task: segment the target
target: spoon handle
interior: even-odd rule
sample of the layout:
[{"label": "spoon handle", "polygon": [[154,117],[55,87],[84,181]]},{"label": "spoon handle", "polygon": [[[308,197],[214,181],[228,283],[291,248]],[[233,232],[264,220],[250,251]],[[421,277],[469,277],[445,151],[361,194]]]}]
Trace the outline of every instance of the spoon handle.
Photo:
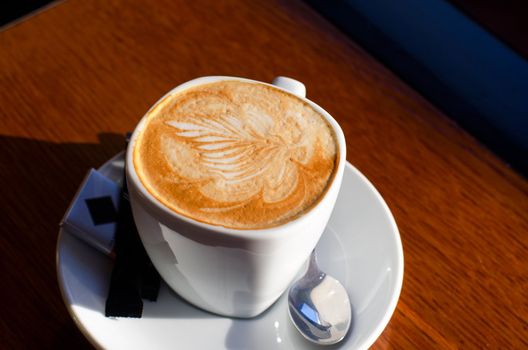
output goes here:
[{"label": "spoon handle", "polygon": [[326,274],[318,268],[317,257],[315,249],[311,252],[308,269],[305,275],[311,278],[316,278],[318,275],[322,280]]}]

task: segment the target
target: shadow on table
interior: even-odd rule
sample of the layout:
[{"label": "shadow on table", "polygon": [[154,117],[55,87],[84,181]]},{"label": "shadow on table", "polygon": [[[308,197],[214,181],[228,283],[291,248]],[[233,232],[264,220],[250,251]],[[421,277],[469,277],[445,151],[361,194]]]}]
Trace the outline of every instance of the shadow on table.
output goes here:
[{"label": "shadow on table", "polygon": [[124,147],[124,137],[118,134],[104,133],[99,135],[99,143],[60,143],[10,136],[0,136],[0,223],[0,232],[2,252],[2,277],[10,281],[2,288],[3,318],[7,320],[4,330],[16,337],[18,346],[22,348],[49,348],[62,341],[62,337],[71,333],[63,328],[72,324],[62,301],[57,283],[55,264],[55,251],[59,222],[78,186],[88,168],[98,166]]},{"label": "shadow on table", "polygon": [[52,346],[46,347],[41,348],[60,349],[65,349],[88,350],[93,350],[94,348],[88,340],[84,336],[81,332],[76,326],[74,322],[69,320],[65,322],[61,328],[55,335],[56,337]]}]

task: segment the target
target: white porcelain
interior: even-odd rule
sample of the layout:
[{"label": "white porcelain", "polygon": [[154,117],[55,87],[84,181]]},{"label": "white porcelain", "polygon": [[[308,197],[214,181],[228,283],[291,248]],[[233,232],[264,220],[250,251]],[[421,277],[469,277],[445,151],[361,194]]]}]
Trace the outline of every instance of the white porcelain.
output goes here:
[{"label": "white porcelain", "polygon": [[304,84],[298,81],[291,78],[281,76],[275,77],[272,82],[272,85],[279,87],[292,93],[300,97],[305,98],[306,96],[306,88]]},{"label": "white porcelain", "polygon": [[[294,94],[308,103],[325,117],[335,133],[339,149],[339,158],[334,179],[323,197],[316,206],[298,218],[280,226],[264,229],[240,230],[205,224],[176,213],[165,206],[151,195],[143,186],[133,166],[133,147],[146,122],[146,117],[142,118],[132,135],[129,143],[126,161],[127,180],[134,219],[146,251],[165,282],[183,298],[189,302],[210,312],[231,317],[254,317],[269,307],[284,291],[306,261],[322,234],[332,211],[341,184],[346,158],[346,147],[343,133],[337,122],[324,110],[304,97],[305,90],[303,84],[292,79],[282,77],[275,79],[276,88],[286,91],[289,87]],[[175,88],[161,99],[191,87],[218,81],[232,80],[271,85],[247,79],[219,76],[194,79]]]},{"label": "white porcelain", "polygon": [[[193,307],[181,299],[163,283],[157,303],[145,302],[143,318],[108,318],[104,316],[104,308],[113,264],[110,259],[62,229],[58,235],[57,252],[57,269],[59,286],[67,309],[79,328],[96,348],[137,350],[144,349],[253,349],[257,350],[292,349],[320,349],[320,347],[305,340],[292,325],[288,315],[287,295],[283,294],[274,305],[258,317],[250,319],[235,319],[217,316]],[[398,301],[403,279],[403,256],[402,247],[396,224],[385,202],[369,181],[356,169],[347,163],[340,192],[334,210],[326,228],[316,248],[321,269],[341,281],[348,292],[353,309],[353,322],[349,335],[333,349],[366,349],[372,345],[388,323]],[[100,172],[117,181],[122,175],[124,154],[120,154],[101,167]]]}]

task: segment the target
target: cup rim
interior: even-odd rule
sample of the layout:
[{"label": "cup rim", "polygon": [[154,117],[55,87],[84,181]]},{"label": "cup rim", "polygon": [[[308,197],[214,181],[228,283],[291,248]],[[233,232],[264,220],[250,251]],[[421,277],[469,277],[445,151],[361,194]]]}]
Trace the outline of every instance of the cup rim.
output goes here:
[{"label": "cup rim", "polygon": [[[328,112],[318,105],[305,97],[299,96],[288,90],[272,84],[250,79],[230,76],[205,76],[190,80],[173,88],[159,99],[150,107],[137,124],[130,138],[127,148],[125,163],[126,163],[127,182],[133,184],[135,190],[139,191],[142,196],[142,200],[146,200],[151,208],[163,213],[165,217],[180,220],[188,224],[196,226],[202,229],[240,238],[248,238],[267,239],[272,237],[274,233],[291,230],[295,232],[295,227],[303,223],[310,214],[314,214],[328,199],[328,194],[340,181],[339,177],[342,175],[346,161],[346,145],[343,131],[337,122]],[[189,88],[218,81],[238,81],[262,84],[277,89],[302,100],[307,103],[324,117],[331,126],[334,131],[337,141],[339,149],[338,165],[329,188],[325,192],[320,200],[306,212],[290,221],[273,227],[248,229],[240,229],[204,223],[181,214],[171,209],[153,196],[144,186],[135,169],[133,159],[133,152],[135,143],[143,128],[151,111],[159,105],[159,103],[169,96]]]}]

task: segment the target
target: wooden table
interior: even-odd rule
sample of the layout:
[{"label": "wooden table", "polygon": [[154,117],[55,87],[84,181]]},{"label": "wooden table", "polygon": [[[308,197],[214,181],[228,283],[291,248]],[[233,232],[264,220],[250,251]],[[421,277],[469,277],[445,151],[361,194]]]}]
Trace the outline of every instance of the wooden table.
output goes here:
[{"label": "wooden table", "polygon": [[292,76],[306,83],[309,98],[327,109],[342,125],[347,139],[348,160],[361,170],[379,190],[393,212],[400,229],[405,255],[405,276],[400,301],[389,325],[372,348],[426,349],[437,348],[528,348],[528,183],[495,156],[301,1],[182,1],[69,0],[0,31],[0,167],[2,314],[0,325],[1,346],[7,348],[89,348],[89,344],[75,326],[61,300],[55,272],[55,248],[59,222],[87,168],[96,167],[123,148],[122,134],[131,130],[150,105],[173,86],[195,77],[216,74],[240,76],[269,82],[276,75]]}]

